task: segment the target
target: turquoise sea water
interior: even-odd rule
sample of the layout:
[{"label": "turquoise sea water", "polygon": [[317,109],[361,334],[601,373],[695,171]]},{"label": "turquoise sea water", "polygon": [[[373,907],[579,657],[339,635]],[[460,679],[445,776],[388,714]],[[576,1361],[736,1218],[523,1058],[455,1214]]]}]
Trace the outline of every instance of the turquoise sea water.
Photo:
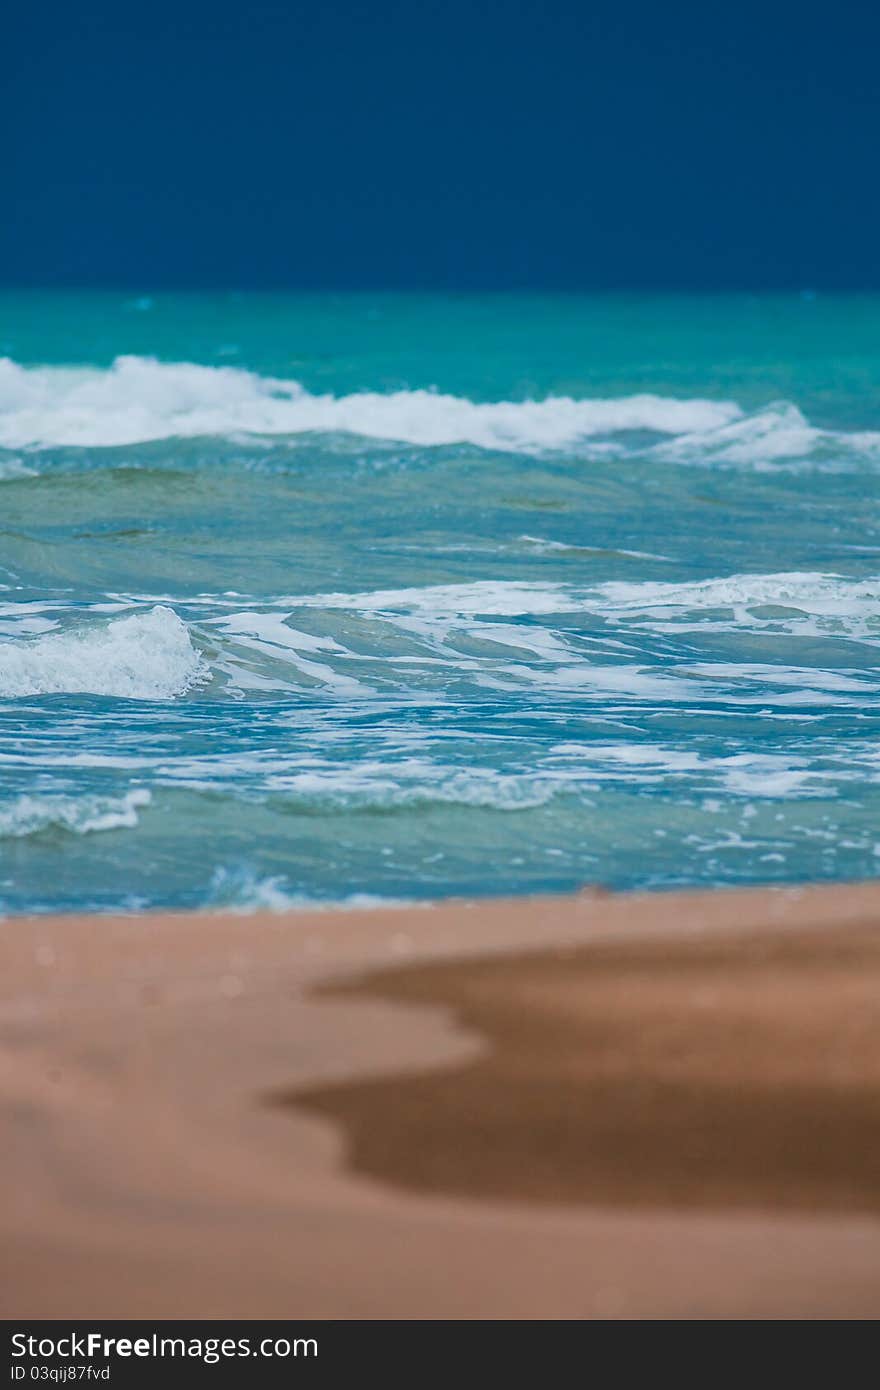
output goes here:
[{"label": "turquoise sea water", "polygon": [[877,875],[880,859],[880,299],[863,297],[148,296],[124,295],[0,295],[0,911],[264,904],[562,890],[595,881],[618,887],[808,881]]}]

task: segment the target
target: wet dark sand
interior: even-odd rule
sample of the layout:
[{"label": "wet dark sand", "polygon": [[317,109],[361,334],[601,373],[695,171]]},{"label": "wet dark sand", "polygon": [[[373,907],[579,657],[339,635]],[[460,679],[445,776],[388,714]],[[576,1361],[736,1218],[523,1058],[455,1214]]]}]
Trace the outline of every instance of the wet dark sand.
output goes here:
[{"label": "wet dark sand", "polygon": [[826,888],[449,903],[434,908],[251,916],[162,915],[11,920],[0,923],[0,1249],[0,1315],[10,1318],[872,1318],[880,1314],[880,883]]},{"label": "wet dark sand", "polygon": [[875,1211],[880,1209],[880,928],[870,926],[779,937],[750,934],[733,940],[585,948],[375,974],[331,994],[445,1007],[464,1028],[487,1040],[488,1050],[472,1061],[427,1073],[302,1091],[288,1098],[342,1125],[355,1170],[418,1191],[545,1203],[644,1204],[682,1208],[735,1206],[810,1211]]}]

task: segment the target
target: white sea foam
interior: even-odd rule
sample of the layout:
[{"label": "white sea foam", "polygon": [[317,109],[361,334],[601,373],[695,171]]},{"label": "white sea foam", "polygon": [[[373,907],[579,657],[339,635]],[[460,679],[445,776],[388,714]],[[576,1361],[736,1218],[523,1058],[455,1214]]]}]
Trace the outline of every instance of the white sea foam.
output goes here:
[{"label": "white sea foam", "polygon": [[542,583],[494,580],[487,580],[451,585],[434,585],[350,593],[338,592],[293,596],[276,600],[279,605],[351,610],[369,615],[398,614],[420,615],[439,619],[472,616],[519,616],[557,613],[580,606],[580,601],[566,585],[559,583]]},{"label": "white sea foam", "polygon": [[854,694],[878,694],[878,679],[868,679],[847,671],[818,669],[813,667],[793,667],[780,664],[738,662],[688,663],[687,673],[716,680],[752,681],[765,689],[778,685],[808,688],[812,692],[820,691],[823,699],[831,693]]},{"label": "white sea foam", "polygon": [[[292,691],[313,687],[344,699],[372,697],[400,687],[427,692],[461,679],[493,691],[530,687],[549,692],[579,692],[590,701],[614,695],[626,700],[761,703],[774,687],[773,706],[852,703],[875,694],[877,682],[865,673],[774,663],[684,660],[670,666],[646,657],[643,633],[713,629],[829,638],[839,636],[874,644],[880,639],[880,580],[850,580],[829,573],[744,574],[682,583],[614,582],[588,587],[553,582],[489,581],[368,591],[289,595],[273,599],[270,611],[251,608],[200,620],[219,635],[219,650],[212,660],[231,691]],[[567,621],[578,614],[588,615],[587,624]]]},{"label": "white sea foam", "polygon": [[503,774],[489,768],[468,767],[458,768],[416,759],[384,763],[368,760],[338,768],[327,767],[266,777],[265,786],[271,793],[286,795],[293,800],[340,808],[355,806],[383,809],[420,805],[445,805],[517,811],[544,805],[558,793],[569,790],[568,780],[542,774]]},{"label": "white sea foam", "polygon": [[647,770],[656,770],[661,773],[690,773],[703,769],[704,761],[700,754],[661,745],[627,744],[562,743],[551,747],[550,754],[553,760],[562,759],[566,762],[573,760],[588,766],[593,775],[604,769],[614,775],[631,773],[637,779],[643,778]]},{"label": "white sea foam", "polygon": [[[368,910],[380,907],[410,907],[416,905],[409,900],[388,898],[369,893],[353,893],[338,899],[320,899],[289,889],[285,875],[260,876],[248,867],[229,868],[221,865],[212,875],[207,904],[211,909],[246,915],[260,911],[281,912],[296,910],[320,911],[327,910]],[[227,993],[237,993],[233,986],[236,976],[226,976]]]},{"label": "white sea foam", "polygon": [[121,356],[107,370],[88,367],[23,367],[8,359],[0,359],[0,445],[10,448],[123,445],[171,437],[226,436],[243,434],[294,435],[310,432],[344,433],[428,446],[467,443],[491,449],[525,451],[568,448],[593,437],[627,431],[647,431],[674,436],[720,428],[741,417],[735,402],[668,398],[647,394],[605,399],[553,397],[542,400],[482,403],[422,389],[388,393],[360,392],[344,396],[312,395],[296,381],[268,378],[232,367],[213,367]]},{"label": "white sea foam", "polygon": [[100,624],[91,623],[76,630],[35,638],[0,641],[0,697],[15,697],[60,693],[87,693],[133,699],[171,699],[207,677],[207,667],[192,645],[188,629],[173,610],[158,605],[151,610]]},{"label": "white sea foam", "polygon": [[[770,754],[747,753],[716,757],[661,745],[627,744],[617,745],[559,744],[552,751],[553,761],[563,768],[575,765],[597,782],[629,782],[640,787],[649,782],[668,782],[670,778],[690,778],[707,788],[715,784],[736,796],[789,798],[816,795],[829,790],[824,784],[828,775],[806,765],[804,758]],[[721,802],[705,806],[708,811],[721,810]]]},{"label": "white sea foam", "polygon": [[518,538],[521,543],[529,545],[538,553],[585,553],[600,554],[616,558],[640,559],[665,563],[671,563],[670,557],[652,552],[628,549],[610,548],[596,548],[571,542],[562,542],[526,534],[522,534]]},{"label": "white sea foam", "polygon": [[[326,763],[310,768],[291,766],[288,770],[269,773],[261,780],[261,793],[291,810],[331,812],[358,810],[391,811],[409,807],[466,808],[500,812],[523,812],[545,806],[559,798],[575,798],[583,804],[597,804],[594,798],[608,788],[688,781],[703,793],[720,790],[737,797],[796,799],[836,794],[835,783],[850,778],[850,769],[821,770],[811,766],[805,756],[751,753],[716,756],[662,746],[586,745],[558,745],[544,762],[527,772],[501,772],[491,767],[467,766],[457,767],[427,759],[368,759],[337,765]],[[179,778],[178,785],[208,786]]]},{"label": "white sea foam", "polygon": [[[880,579],[853,580],[829,573],[782,572],[765,574],[741,574],[682,583],[612,581],[591,588],[559,583],[490,581],[357,593],[331,593],[285,597],[276,601],[290,610],[315,608],[348,610],[370,621],[380,621],[415,638],[427,641],[447,659],[456,633],[520,649],[546,660],[577,657],[578,665],[587,665],[565,634],[551,631],[553,624],[507,624],[498,620],[592,612],[618,630],[662,631],[668,628],[770,631],[824,637],[838,635],[874,643],[880,638]],[[625,654],[632,644],[614,640],[606,628],[601,645],[605,651]],[[733,676],[730,666],[722,674]]]},{"label": "white sea foam", "polygon": [[784,572],[764,574],[741,574],[686,583],[612,581],[596,587],[597,608],[606,615],[649,627],[654,623],[686,625],[695,621],[701,626],[761,628],[828,635],[835,633],[864,639],[880,637],[880,577],[854,581],[835,574],[815,572]]},{"label": "white sea foam", "polygon": [[[833,465],[843,459],[880,459],[880,432],[831,430],[814,427],[794,404],[783,400],[748,413],[733,401],[668,397],[645,393],[622,397],[578,399],[552,396],[538,400],[482,402],[423,389],[382,392],[363,391],[341,396],[311,393],[295,380],[266,377],[236,367],[160,362],[152,358],[119,356],[110,367],[23,366],[0,357],[0,448],[27,449],[60,446],[118,446],[176,437],[294,436],[313,432],[343,434],[424,446],[467,444],[494,450],[534,453],[588,446],[593,454],[613,457],[629,447],[612,437],[630,432],[666,436],[652,446],[642,440],[638,447],[662,460],[773,467],[812,457]],[[31,470],[18,458],[0,464],[0,478],[25,476]]]},{"label": "white sea foam", "polygon": [[703,685],[673,673],[657,672],[651,668],[629,664],[603,665],[581,660],[549,669],[509,663],[500,674],[483,677],[482,684],[490,688],[508,690],[515,688],[516,684],[533,686],[552,691],[578,693],[594,697],[616,696],[622,699],[661,703],[711,697],[711,692]]},{"label": "white sea foam", "polygon": [[[297,630],[285,623],[285,614],[244,611],[226,617],[208,620],[229,635],[238,644],[277,661],[281,660],[306,677],[308,682],[323,686],[342,696],[362,696],[374,693],[369,686],[321,661],[316,661],[312,654],[327,653],[352,659],[352,654],[330,637],[317,636]],[[293,689],[289,682],[258,674],[242,666],[240,660],[228,659],[217,664],[228,677],[231,688]]]},{"label": "white sea foam", "polygon": [[[120,356],[108,367],[23,366],[0,357],[0,448],[25,449],[58,446],[118,446],[176,437],[294,436],[312,432],[344,434],[425,446],[468,444],[499,451],[536,452],[573,449],[588,443],[594,454],[614,456],[624,447],[612,437],[629,432],[666,436],[652,447],[656,457],[683,462],[711,462],[770,467],[817,455],[830,461],[851,456],[880,458],[880,432],[817,429],[792,402],[778,402],[747,413],[733,401],[668,397],[645,393],[622,397],[578,399],[552,396],[538,400],[482,402],[424,389],[383,392],[361,391],[341,396],[311,393],[295,380],[266,377],[236,367],[160,362],[152,358]],[[0,476],[21,476],[29,470],[16,458],[0,467]]]},{"label": "white sea foam", "polygon": [[684,582],[652,581],[610,581],[588,588],[557,582],[488,580],[452,585],[438,585],[348,593],[334,592],[288,596],[272,600],[278,607],[344,609],[369,615],[423,615],[430,618],[528,616],[589,610],[607,613],[663,613],[669,616],[713,609],[747,610],[784,608],[828,616],[868,615],[880,611],[880,577],[854,581],[833,573],[813,572],[743,573]]},{"label": "white sea foam", "polygon": [[36,470],[28,466],[18,457],[12,457],[5,459],[0,459],[0,482],[17,480],[36,475]]},{"label": "white sea foam", "polygon": [[723,784],[726,790],[736,795],[764,797],[786,797],[803,793],[810,782],[822,781],[822,776],[813,769],[801,766],[792,766],[788,760],[778,755],[745,753],[718,760],[718,765],[723,771]]},{"label": "white sea foam", "polygon": [[823,454],[830,458],[853,452],[871,457],[880,457],[880,433],[872,431],[846,432],[814,428],[794,404],[782,400],[748,415],[743,414],[705,429],[701,427],[680,434],[673,440],[656,445],[653,452],[656,457],[682,461],[718,462],[771,466],[787,461]]},{"label": "white sea foam", "polygon": [[[866,672],[777,663],[684,660],[670,666],[646,657],[642,633],[713,630],[846,638],[876,645],[880,638],[880,581],[809,572],[741,574],[680,583],[614,581],[590,587],[562,583],[486,580],[460,584],[282,596],[261,607],[237,608],[238,595],[225,596],[230,612],[214,616],[220,600],[205,595],[187,609],[187,616],[217,635],[211,666],[225,690],[240,693],[323,691],[335,699],[369,699],[402,687],[418,691],[445,689],[450,679],[506,691],[527,686],[551,692],[580,692],[589,700],[615,695],[625,699],[754,703],[776,686],[773,704],[848,703],[872,696],[877,684]],[[146,699],[169,699],[210,676],[208,666],[193,646],[188,628],[169,606],[129,598],[136,611],[111,619],[92,617],[71,629],[69,609],[57,608],[55,617],[10,603],[0,609],[0,696],[82,692]],[[569,618],[588,614],[587,624]]]},{"label": "white sea foam", "polygon": [[660,609],[686,611],[701,608],[773,606],[787,606],[831,613],[852,611],[852,605],[865,600],[876,605],[880,599],[880,580],[851,581],[837,575],[818,572],[779,572],[762,574],[742,574],[683,583],[611,581],[598,586],[596,591],[618,609]]},{"label": "white sea foam", "polygon": [[72,796],[58,795],[21,795],[13,801],[0,805],[0,838],[23,838],[53,828],[80,834],[124,828],[132,828],[138,824],[138,811],[150,803],[152,794],[146,788],[137,788],[118,798],[95,795]]}]

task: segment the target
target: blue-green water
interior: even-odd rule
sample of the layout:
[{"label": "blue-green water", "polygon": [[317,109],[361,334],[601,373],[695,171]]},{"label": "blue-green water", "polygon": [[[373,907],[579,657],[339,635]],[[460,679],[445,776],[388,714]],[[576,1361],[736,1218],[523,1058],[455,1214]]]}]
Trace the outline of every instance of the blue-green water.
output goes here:
[{"label": "blue-green water", "polygon": [[226,904],[233,906],[569,889],[590,880],[630,888],[870,877],[880,869],[880,300],[802,296],[713,298],[156,296],[0,295],[0,661],[0,908],[5,911]]}]

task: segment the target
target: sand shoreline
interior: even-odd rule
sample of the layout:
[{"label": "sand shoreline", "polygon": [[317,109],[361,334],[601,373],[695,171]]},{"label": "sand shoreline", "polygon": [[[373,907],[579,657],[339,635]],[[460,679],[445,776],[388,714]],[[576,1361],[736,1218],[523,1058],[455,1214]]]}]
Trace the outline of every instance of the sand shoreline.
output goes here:
[{"label": "sand shoreline", "polygon": [[[880,1071],[880,883],[807,888],[483,901],[345,913],[10,919],[2,924],[5,966],[0,996],[0,1101],[4,1114],[2,1243],[8,1254],[0,1294],[4,1317],[872,1317],[880,1313],[880,1187],[875,1144]],[[602,1129],[561,1123],[575,1111]]]}]

